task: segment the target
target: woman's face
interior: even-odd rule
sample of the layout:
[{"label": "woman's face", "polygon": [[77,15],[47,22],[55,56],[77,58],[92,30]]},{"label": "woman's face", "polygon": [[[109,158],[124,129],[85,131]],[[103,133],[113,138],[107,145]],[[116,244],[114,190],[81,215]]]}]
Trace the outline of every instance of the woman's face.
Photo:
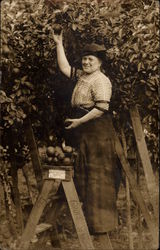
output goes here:
[{"label": "woman's face", "polygon": [[89,74],[94,72],[95,71],[100,69],[102,62],[100,59],[93,55],[85,55],[87,56],[83,56],[82,59],[82,68],[85,73]]}]

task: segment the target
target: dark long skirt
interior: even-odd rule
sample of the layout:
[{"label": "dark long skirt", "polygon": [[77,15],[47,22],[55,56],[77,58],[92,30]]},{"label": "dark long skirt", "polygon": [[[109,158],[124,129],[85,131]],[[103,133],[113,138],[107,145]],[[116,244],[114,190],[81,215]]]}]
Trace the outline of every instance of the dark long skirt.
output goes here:
[{"label": "dark long skirt", "polygon": [[71,142],[77,143],[78,147],[78,157],[75,166],[75,183],[80,199],[83,203],[83,208],[86,219],[89,229],[91,233],[106,232],[114,229],[117,225],[117,212],[116,205],[118,173],[114,143],[114,135],[111,118],[109,114],[106,114],[102,117],[91,121],[77,129],[70,131],[70,135]]}]

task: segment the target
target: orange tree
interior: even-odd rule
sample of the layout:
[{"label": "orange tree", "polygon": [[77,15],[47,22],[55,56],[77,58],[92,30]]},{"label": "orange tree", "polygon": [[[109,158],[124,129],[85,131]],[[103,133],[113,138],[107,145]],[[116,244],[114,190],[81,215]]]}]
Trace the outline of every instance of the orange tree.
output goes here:
[{"label": "orange tree", "polygon": [[131,105],[138,105],[145,130],[149,149],[150,149],[153,163],[157,162],[157,117],[158,97],[157,93],[158,79],[158,7],[155,1],[148,0],[132,1],[122,1],[118,0],[112,1],[95,0],[91,1],[81,0],[60,1],[52,0],[38,0],[34,1],[28,0],[6,0],[1,2],[2,8],[2,62],[1,66],[2,72],[2,82],[0,94],[1,110],[1,137],[3,137],[3,147],[9,146],[10,142],[9,131],[12,130],[15,140],[14,144],[18,157],[24,155],[23,160],[26,161],[25,143],[23,137],[23,121],[29,116],[31,119],[35,134],[39,141],[48,140],[48,136],[54,131],[58,139],[61,140],[62,134],[63,121],[65,114],[69,107],[69,103],[72,87],[69,81],[63,76],[60,73],[57,66],[55,45],[50,32],[53,28],[55,24],[59,24],[63,27],[64,35],[64,44],[69,61],[73,65],[80,65],[79,59],[80,50],[86,42],[93,42],[104,43],[107,49],[107,60],[104,68],[106,73],[112,81],[113,87],[112,108],[116,113],[116,120],[123,124],[126,130],[129,139],[132,128],[128,111]]}]

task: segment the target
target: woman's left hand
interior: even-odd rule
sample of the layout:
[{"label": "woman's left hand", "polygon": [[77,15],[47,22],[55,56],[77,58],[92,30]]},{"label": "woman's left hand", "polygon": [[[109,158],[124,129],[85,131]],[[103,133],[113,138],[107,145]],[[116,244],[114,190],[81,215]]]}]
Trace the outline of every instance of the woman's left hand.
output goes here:
[{"label": "woman's left hand", "polygon": [[69,129],[67,130],[75,128],[79,126],[80,126],[81,122],[80,123],[80,119],[69,119],[69,118],[65,120],[65,126],[66,124],[65,129]]}]

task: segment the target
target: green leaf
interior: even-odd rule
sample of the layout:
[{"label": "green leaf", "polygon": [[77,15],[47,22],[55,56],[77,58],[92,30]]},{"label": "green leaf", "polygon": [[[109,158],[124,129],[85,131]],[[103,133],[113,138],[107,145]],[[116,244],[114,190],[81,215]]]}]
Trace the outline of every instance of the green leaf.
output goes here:
[{"label": "green leaf", "polygon": [[37,111],[37,107],[34,105],[32,105],[32,109],[35,111]]},{"label": "green leaf", "polygon": [[119,31],[119,37],[122,38],[122,34],[123,30],[122,27]]},{"label": "green leaf", "polygon": [[132,63],[135,58],[137,58],[137,54],[133,54],[130,58],[129,61]]},{"label": "green leaf", "polygon": [[16,93],[17,96],[20,96],[22,93],[21,89],[19,89]]},{"label": "green leaf", "polygon": [[12,124],[13,126],[14,120],[9,118],[8,121],[8,122],[11,126]]},{"label": "green leaf", "polygon": [[9,118],[9,116],[3,116],[3,120],[6,120],[6,122]]},{"label": "green leaf", "polygon": [[145,93],[148,97],[151,97],[152,96],[152,92],[148,90],[146,90]]},{"label": "green leaf", "polygon": [[14,103],[10,103],[12,104],[10,106],[11,110],[16,111],[16,107]]},{"label": "green leaf", "polygon": [[26,75],[21,78],[21,82],[23,83],[27,80],[28,76]]},{"label": "green leaf", "polygon": [[138,73],[141,69],[142,65],[141,61],[139,64],[138,62]]},{"label": "green leaf", "polygon": [[6,103],[10,103],[11,101],[11,99],[7,97],[4,96],[0,96],[0,102],[1,104]]},{"label": "green leaf", "polygon": [[40,52],[38,51],[37,50],[35,54],[39,57],[40,56]]},{"label": "green leaf", "polygon": [[72,30],[75,31],[77,30],[77,25],[73,23],[72,26]]},{"label": "green leaf", "polygon": [[22,93],[25,95],[29,95],[31,93],[30,89],[22,89]]},{"label": "green leaf", "polygon": [[24,85],[33,90],[34,88],[33,84],[27,81],[23,83],[25,84]]},{"label": "green leaf", "polygon": [[10,111],[10,105],[7,105],[7,109],[6,109],[9,114]]},{"label": "green leaf", "polygon": [[17,102],[19,104],[20,103],[24,103],[22,102],[27,103],[27,98],[23,96],[20,96],[20,97]]}]

